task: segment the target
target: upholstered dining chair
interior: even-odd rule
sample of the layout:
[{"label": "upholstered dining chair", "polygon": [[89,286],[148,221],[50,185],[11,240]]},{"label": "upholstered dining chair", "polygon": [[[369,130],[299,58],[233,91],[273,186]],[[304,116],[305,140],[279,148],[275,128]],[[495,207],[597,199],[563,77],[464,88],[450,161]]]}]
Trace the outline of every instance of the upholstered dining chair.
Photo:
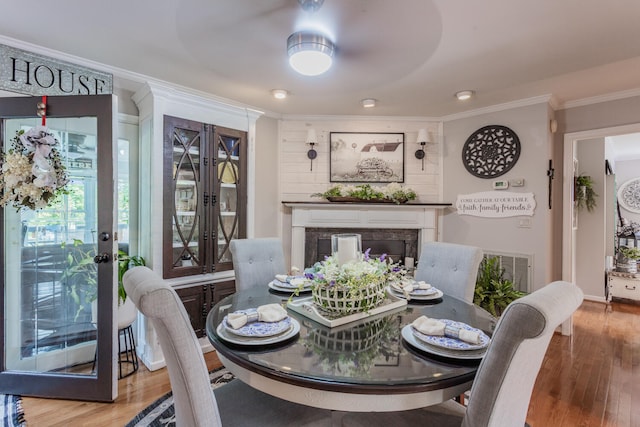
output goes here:
[{"label": "upholstered dining chair", "polygon": [[252,239],[235,239],[230,242],[230,248],[235,275],[236,290],[238,291],[250,288],[256,286],[266,286],[269,282],[273,280],[276,274],[286,274],[288,270],[285,266],[284,256],[281,239],[276,238],[254,238]]},{"label": "upholstered dining chair", "polygon": [[440,290],[445,294],[472,303],[478,270],[484,253],[480,248],[464,245],[439,242],[427,242],[422,247],[415,275],[415,280],[426,281]]},{"label": "upholstered dining chair", "polygon": [[331,412],[294,403],[279,399],[254,389],[237,379],[217,389],[214,394],[211,388],[207,368],[199,342],[192,328],[186,311],[175,291],[154,272],[147,267],[142,266],[132,268],[125,273],[123,281],[127,293],[142,314],[149,319],[155,330],[167,364],[174,400],[176,427],[192,427],[303,426],[323,427],[332,425]]},{"label": "upholstered dining chair", "polygon": [[468,427],[499,427],[524,426],[533,387],[554,330],[579,307],[583,299],[582,291],[574,284],[562,281],[556,281],[526,296],[516,300],[509,305],[498,322],[486,354],[480,364],[470,392],[469,403],[466,408],[452,400],[439,405],[410,411],[368,414],[347,414],[343,419],[343,427],[407,426]]}]

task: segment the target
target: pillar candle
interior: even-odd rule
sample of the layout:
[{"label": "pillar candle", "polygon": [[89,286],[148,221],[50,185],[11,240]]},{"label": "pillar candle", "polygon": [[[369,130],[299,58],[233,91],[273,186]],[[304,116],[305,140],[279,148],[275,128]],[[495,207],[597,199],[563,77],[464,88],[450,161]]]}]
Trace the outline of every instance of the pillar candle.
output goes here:
[{"label": "pillar candle", "polygon": [[348,262],[357,260],[358,253],[357,246],[357,237],[353,236],[347,237],[338,237],[338,263],[341,265]]}]

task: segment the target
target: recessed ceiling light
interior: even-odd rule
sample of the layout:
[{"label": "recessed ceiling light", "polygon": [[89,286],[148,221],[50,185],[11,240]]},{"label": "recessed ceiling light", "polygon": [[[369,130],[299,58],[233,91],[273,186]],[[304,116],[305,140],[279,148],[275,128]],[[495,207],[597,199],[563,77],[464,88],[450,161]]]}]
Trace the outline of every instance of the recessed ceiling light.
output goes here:
[{"label": "recessed ceiling light", "polygon": [[455,95],[458,100],[462,101],[470,99],[473,96],[474,92],[470,90],[465,90],[463,91],[457,92]]},{"label": "recessed ceiling light", "polygon": [[271,91],[274,98],[279,99],[284,99],[287,97],[288,93],[286,90],[280,89],[274,89]]},{"label": "recessed ceiling light", "polygon": [[363,107],[366,108],[371,108],[376,106],[376,100],[374,99],[363,99],[361,102]]},{"label": "recessed ceiling light", "polygon": [[291,67],[300,74],[308,76],[314,76],[319,75],[325,72],[331,67],[335,46],[330,40],[322,35],[308,32],[296,32],[289,36],[287,42],[287,50]]}]

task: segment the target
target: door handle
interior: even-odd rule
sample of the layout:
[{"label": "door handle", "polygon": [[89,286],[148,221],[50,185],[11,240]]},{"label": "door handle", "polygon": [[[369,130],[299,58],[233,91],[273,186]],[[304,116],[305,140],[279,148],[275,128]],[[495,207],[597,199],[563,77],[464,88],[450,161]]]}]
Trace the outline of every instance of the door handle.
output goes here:
[{"label": "door handle", "polygon": [[109,262],[110,258],[110,257],[109,253],[105,253],[107,252],[100,254],[99,254],[94,257],[94,263],[98,263],[97,264],[101,263],[105,263]]}]

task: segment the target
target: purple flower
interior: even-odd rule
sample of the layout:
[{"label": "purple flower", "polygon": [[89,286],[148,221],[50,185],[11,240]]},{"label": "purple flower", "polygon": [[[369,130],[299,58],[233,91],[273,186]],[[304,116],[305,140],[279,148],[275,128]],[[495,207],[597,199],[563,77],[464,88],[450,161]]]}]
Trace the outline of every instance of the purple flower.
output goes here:
[{"label": "purple flower", "polygon": [[315,277],[314,273],[306,272],[305,273],[305,278],[311,280],[313,280]]},{"label": "purple flower", "polygon": [[364,255],[364,259],[365,261],[369,261],[370,257],[370,254],[369,256],[371,249],[372,248],[368,248],[365,252]]},{"label": "purple flower", "polygon": [[385,252],[384,255],[383,253],[379,259],[379,261],[383,262],[386,259],[387,255]]}]

